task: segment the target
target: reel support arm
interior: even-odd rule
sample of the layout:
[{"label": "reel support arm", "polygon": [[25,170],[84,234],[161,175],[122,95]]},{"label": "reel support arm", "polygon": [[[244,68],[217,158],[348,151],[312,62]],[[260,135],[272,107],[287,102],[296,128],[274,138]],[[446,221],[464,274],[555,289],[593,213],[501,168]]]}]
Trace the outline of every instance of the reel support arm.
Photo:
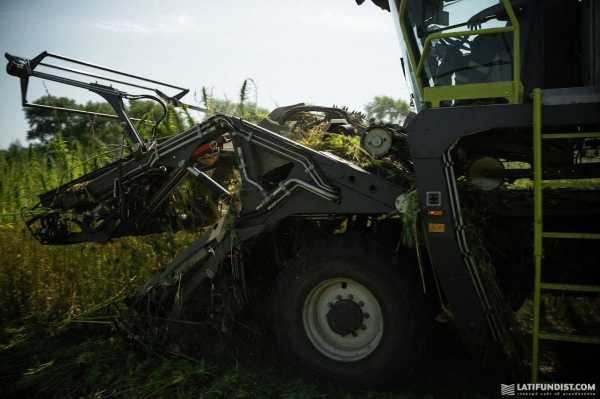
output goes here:
[{"label": "reel support arm", "polygon": [[[191,109],[203,112],[207,109],[183,103],[181,99],[188,93],[189,89],[127,73],[114,69],[51,53],[45,51],[31,59],[23,58],[6,53],[5,56],[8,61],[6,69],[7,73],[20,79],[21,101],[23,107],[70,112],[108,118],[119,119],[124,123],[126,131],[130,139],[143,151],[147,150],[149,146],[133,125],[131,121],[135,119],[128,116],[122,99],[135,99],[144,98],[159,102],[166,114],[166,103],[176,107]],[[28,101],[29,81],[31,77],[89,90],[103,97],[114,110],[116,114],[110,114],[32,103]],[[150,92],[153,94],[134,95],[107,85],[96,83],[88,83],[69,77],[39,70],[40,67],[73,75],[90,77]],[[125,77],[129,80],[123,80],[86,71],[45,62],[49,59],[59,60],[64,63],[83,66],[94,71],[98,70]],[[169,96],[156,87],[150,87],[149,83],[159,87],[177,90],[176,94]]]}]

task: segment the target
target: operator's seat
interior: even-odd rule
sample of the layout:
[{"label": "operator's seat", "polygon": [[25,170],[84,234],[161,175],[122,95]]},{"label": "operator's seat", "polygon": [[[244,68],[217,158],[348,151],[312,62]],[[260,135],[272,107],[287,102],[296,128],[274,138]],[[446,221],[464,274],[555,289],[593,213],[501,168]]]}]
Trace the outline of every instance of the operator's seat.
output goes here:
[{"label": "operator's seat", "polygon": [[512,62],[510,38],[502,34],[496,35],[484,35],[478,36],[469,43],[470,51],[462,52],[466,49],[453,45],[446,45],[444,49],[444,55],[434,73],[436,86],[453,85],[451,78],[454,74],[455,85],[474,83],[483,83],[512,80]]},{"label": "operator's seat", "polygon": [[478,65],[478,68],[485,77],[485,82],[507,81],[512,80],[512,38],[505,34],[497,34],[495,35],[481,35],[476,37],[470,44],[472,62]]}]

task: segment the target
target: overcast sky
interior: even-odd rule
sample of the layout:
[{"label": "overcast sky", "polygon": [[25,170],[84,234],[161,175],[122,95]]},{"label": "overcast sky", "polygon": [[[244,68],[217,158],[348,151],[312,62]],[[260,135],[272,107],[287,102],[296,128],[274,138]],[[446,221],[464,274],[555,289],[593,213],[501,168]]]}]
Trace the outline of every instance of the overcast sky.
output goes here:
[{"label": "overcast sky", "polygon": [[[299,102],[306,102],[321,105],[346,105],[353,109],[362,110],[365,104],[377,94],[407,99],[407,88],[401,71],[399,47],[390,15],[368,2],[359,8],[353,0],[223,0],[169,1],[147,0],[125,1],[30,1],[0,0],[0,51],[31,58],[44,50],[112,67],[197,90],[204,86],[213,88],[216,96],[237,99],[242,80],[252,77],[258,86],[258,103],[268,109]],[[17,139],[24,143],[27,128],[21,107],[18,80],[6,74],[3,67],[0,74],[0,148]],[[54,95],[67,95],[80,101],[100,99],[91,93],[66,88],[57,84],[48,84],[48,91]],[[31,88],[30,101],[43,95],[45,90],[38,81]],[[193,102],[192,94],[186,100]]]}]

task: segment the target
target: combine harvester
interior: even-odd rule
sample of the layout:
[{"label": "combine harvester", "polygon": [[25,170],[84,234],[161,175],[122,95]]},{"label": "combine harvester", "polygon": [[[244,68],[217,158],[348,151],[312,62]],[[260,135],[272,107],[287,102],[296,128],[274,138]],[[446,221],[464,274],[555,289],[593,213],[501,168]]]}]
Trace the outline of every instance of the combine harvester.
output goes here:
[{"label": "combine harvester", "polygon": [[[373,0],[391,13],[403,48],[402,69],[412,88],[412,101],[417,113],[409,115],[403,126],[351,123],[345,110],[298,105],[277,110],[259,126],[228,115],[216,115],[161,143],[143,138],[129,118],[123,100],[151,99],[164,106],[189,107],[181,102],[186,89],[46,52],[30,60],[8,55],[8,73],[21,79],[23,106],[41,107],[27,101],[28,81],[34,77],[90,90],[106,99],[116,113],[112,117],[121,119],[129,144],[129,155],[42,195],[35,214],[26,224],[42,244],[57,245],[107,241],[117,237],[181,229],[183,216],[172,203],[173,193],[186,178],[198,179],[227,210],[216,224],[137,292],[129,303],[139,338],[153,331],[170,343],[189,336],[200,346],[223,332],[223,326],[259,292],[270,296],[274,331],[282,349],[306,370],[342,384],[371,385],[411,376],[423,356],[433,319],[451,321],[476,361],[484,365],[487,375],[524,382],[526,366],[533,382],[538,380],[540,342],[555,341],[583,344],[600,343],[582,323],[577,330],[540,330],[543,292],[599,293],[596,240],[600,238],[600,191],[594,190],[600,176],[598,153],[600,134],[600,4],[596,1],[503,1]],[[311,149],[283,136],[285,122],[293,113],[315,112],[325,113],[329,131],[341,134],[360,134],[363,147],[376,159],[387,159],[399,166],[394,180],[330,154]],[[531,346],[523,344],[524,330],[516,324],[514,310],[532,296]],[[239,190],[233,194],[216,178],[219,167],[232,161],[241,179]],[[72,77],[73,73],[135,88],[145,94],[133,95],[105,84],[85,83]],[[205,320],[220,326],[207,334],[197,323]],[[117,78],[96,75],[95,69],[121,76]],[[523,178],[533,185],[523,189]]]}]

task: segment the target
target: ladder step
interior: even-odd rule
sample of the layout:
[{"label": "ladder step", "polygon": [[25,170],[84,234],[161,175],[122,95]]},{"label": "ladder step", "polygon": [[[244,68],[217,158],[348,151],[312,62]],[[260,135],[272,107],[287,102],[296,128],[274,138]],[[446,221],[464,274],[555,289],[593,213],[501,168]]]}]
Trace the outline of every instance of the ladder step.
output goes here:
[{"label": "ladder step", "polygon": [[598,178],[580,177],[582,178],[559,179],[549,180],[545,180],[541,182],[543,189],[551,189],[555,188],[560,189],[571,189],[588,190],[593,189],[600,188],[600,181]]},{"label": "ladder step", "polygon": [[600,344],[600,337],[589,336],[561,334],[545,332],[540,332],[538,336],[540,340],[555,341],[570,342],[588,344]]},{"label": "ladder step", "polygon": [[600,240],[600,234],[588,233],[581,233],[559,232],[543,232],[542,235],[543,238],[571,239],[585,239]]},{"label": "ladder step", "polygon": [[600,293],[600,286],[588,285],[570,284],[550,283],[546,283],[542,282],[540,285],[541,289],[549,290],[564,291],[581,292],[585,292]]},{"label": "ladder step", "polygon": [[587,138],[600,138],[600,132],[589,132],[585,133],[579,132],[574,132],[572,133],[556,133],[542,134],[542,139],[566,139]]}]

